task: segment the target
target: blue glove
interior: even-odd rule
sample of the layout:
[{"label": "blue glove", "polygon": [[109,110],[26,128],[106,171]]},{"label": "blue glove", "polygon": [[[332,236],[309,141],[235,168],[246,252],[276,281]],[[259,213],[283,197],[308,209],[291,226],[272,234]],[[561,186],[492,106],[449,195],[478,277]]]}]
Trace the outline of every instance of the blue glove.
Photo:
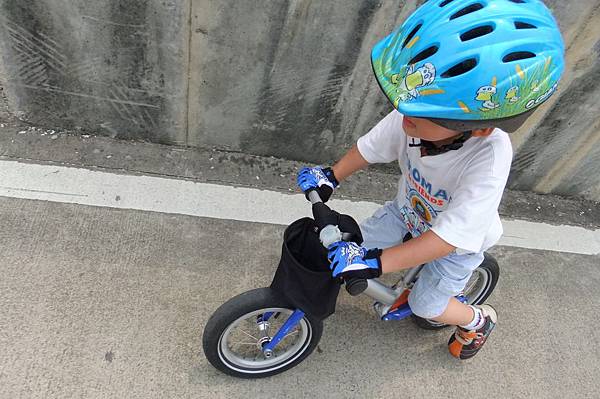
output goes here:
[{"label": "blue glove", "polygon": [[330,266],[334,278],[340,276],[346,280],[352,278],[369,279],[379,277],[382,273],[380,257],[382,250],[378,249],[374,249],[368,250],[355,243],[339,241],[331,245],[329,248],[328,258],[331,263]]},{"label": "blue glove", "polygon": [[331,168],[313,167],[315,168],[304,167],[299,172],[297,176],[297,183],[301,190],[305,193],[313,189],[318,192],[323,202],[327,202],[335,189],[339,184]]}]

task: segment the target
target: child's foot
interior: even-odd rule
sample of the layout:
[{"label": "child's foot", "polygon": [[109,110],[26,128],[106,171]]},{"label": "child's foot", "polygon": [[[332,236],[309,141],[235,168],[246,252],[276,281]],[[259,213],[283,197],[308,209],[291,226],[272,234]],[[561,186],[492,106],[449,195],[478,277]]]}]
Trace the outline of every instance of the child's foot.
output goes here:
[{"label": "child's foot", "polygon": [[457,327],[455,333],[451,336],[448,344],[451,355],[460,359],[468,359],[474,356],[482,347],[497,323],[497,314],[494,308],[488,305],[477,306],[481,309],[485,322],[484,320],[483,326],[478,329],[469,331],[461,327]]}]

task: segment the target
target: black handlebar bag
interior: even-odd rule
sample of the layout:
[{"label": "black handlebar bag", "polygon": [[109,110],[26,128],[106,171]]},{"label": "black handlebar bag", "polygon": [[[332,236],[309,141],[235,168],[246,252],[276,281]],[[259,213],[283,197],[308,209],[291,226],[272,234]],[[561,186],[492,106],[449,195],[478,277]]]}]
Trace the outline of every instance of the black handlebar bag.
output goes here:
[{"label": "black handlebar bag", "polygon": [[270,287],[288,300],[293,305],[312,317],[323,320],[335,312],[336,302],[340,287],[338,280],[332,278],[327,257],[327,251],[320,242],[314,219],[304,218],[293,222],[285,231],[281,259]]}]

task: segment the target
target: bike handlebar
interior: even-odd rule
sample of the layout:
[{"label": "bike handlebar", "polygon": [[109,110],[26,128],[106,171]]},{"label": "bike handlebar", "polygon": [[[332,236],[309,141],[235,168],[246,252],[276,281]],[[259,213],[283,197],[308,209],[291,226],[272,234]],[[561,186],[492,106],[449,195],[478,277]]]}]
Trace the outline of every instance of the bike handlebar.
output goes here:
[{"label": "bike handlebar", "polygon": [[316,203],[323,202],[319,194],[316,190],[313,189],[308,192],[308,198],[310,202],[314,205]]},{"label": "bike handlebar", "polygon": [[[320,232],[320,240],[327,249],[332,243],[339,241],[347,241],[352,235],[349,233],[342,233],[336,224],[337,218],[332,212],[331,208],[326,205],[322,200],[318,192],[314,189],[309,191],[307,196],[312,205],[313,216]],[[346,289],[349,294],[353,296],[358,295],[367,289],[368,283],[366,279],[354,278],[344,279]]]}]

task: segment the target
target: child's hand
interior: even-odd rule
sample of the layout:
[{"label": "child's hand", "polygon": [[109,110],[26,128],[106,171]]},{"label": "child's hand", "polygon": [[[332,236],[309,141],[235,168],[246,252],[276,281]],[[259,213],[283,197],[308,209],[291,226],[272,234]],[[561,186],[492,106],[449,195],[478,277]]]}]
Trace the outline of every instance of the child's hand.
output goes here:
[{"label": "child's hand", "polygon": [[314,189],[318,192],[323,202],[327,202],[332,194],[334,189],[338,186],[338,182],[334,175],[332,170],[329,168],[313,167],[315,168],[304,167],[299,172],[297,178],[297,183],[303,192],[307,193],[307,191]]},{"label": "child's hand", "polygon": [[333,244],[329,248],[328,260],[331,262],[330,267],[334,278],[340,276],[345,279],[354,278],[367,279],[379,277],[382,273],[380,257],[382,251],[379,249],[374,249],[368,250],[355,243],[339,241]]}]

